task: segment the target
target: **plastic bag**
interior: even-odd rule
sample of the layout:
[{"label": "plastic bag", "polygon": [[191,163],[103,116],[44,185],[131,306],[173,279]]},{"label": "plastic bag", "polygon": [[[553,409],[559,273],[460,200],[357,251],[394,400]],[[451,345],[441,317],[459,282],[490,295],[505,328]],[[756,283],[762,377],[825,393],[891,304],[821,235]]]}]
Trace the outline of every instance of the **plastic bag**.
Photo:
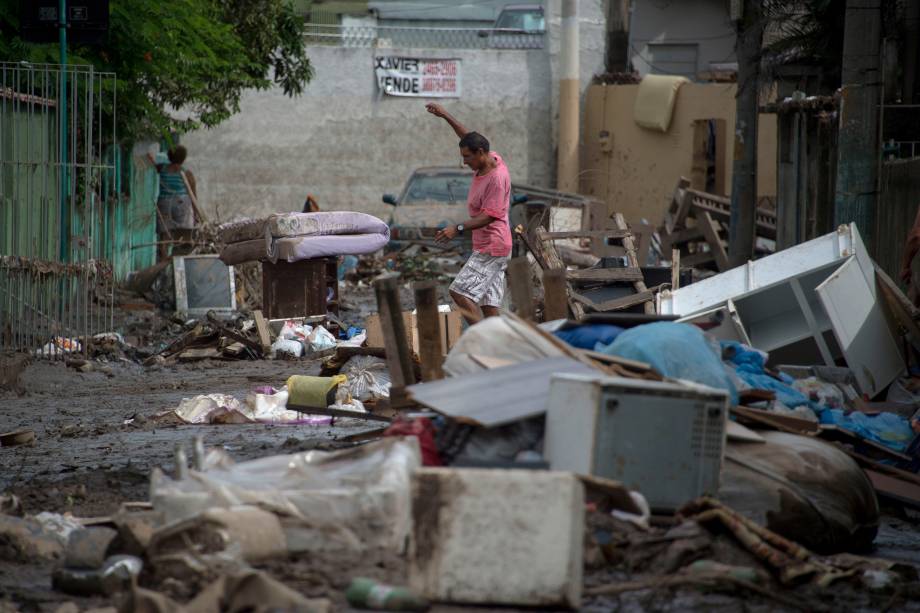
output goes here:
[{"label": "plastic bag", "polygon": [[307,338],[310,350],[314,352],[330,349],[336,347],[336,338],[327,330],[323,326],[319,325],[314,328]]},{"label": "plastic bag", "polygon": [[841,409],[830,409],[822,412],[819,417],[822,424],[833,424],[852,432],[862,437],[882,444],[898,452],[904,452],[915,436],[909,419],[893,413],[883,412],[872,416],[856,411],[846,414]]},{"label": "plastic bag", "polygon": [[347,386],[351,395],[362,402],[384,398],[389,398],[389,392],[391,384],[390,377],[385,360],[372,356],[354,356],[344,365],[340,374],[348,376]]},{"label": "plastic bag", "polygon": [[284,338],[279,335],[279,336],[271,346],[271,351],[273,356],[277,356],[277,354],[282,353],[291,355],[295,357],[300,357],[303,355],[304,347],[301,341],[292,339]]},{"label": "plastic bag", "polygon": [[672,322],[656,322],[634,327],[623,332],[610,345],[597,348],[605,353],[648,363],[664,376],[691,381],[729,392],[732,404],[738,404],[738,395],[735,386],[726,373],[719,354],[715,351],[700,329],[692,325]]},{"label": "plastic bag", "polygon": [[286,524],[298,523],[285,533],[289,550],[325,551],[347,549],[361,550],[383,547],[402,553],[408,536],[411,518],[410,475],[422,462],[416,438],[392,437],[358,447],[331,452],[313,451],[295,454],[270,456],[236,464],[222,449],[211,449],[206,457],[203,471],[190,470],[187,479],[175,480],[155,468],[151,476],[150,499],[156,511],[162,512],[167,523],[188,518],[212,508],[229,508],[239,505],[251,505],[277,512],[286,517]]}]

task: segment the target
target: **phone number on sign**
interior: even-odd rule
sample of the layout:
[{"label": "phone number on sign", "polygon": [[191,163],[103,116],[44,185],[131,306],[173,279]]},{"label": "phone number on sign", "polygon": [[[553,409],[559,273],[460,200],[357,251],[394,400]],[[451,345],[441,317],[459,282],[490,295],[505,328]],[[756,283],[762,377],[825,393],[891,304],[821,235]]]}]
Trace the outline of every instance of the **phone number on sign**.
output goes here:
[{"label": "phone number on sign", "polygon": [[456,79],[452,78],[422,78],[422,92],[455,92],[457,89]]},{"label": "phone number on sign", "polygon": [[457,66],[455,62],[434,62],[432,63],[427,63],[423,69],[423,74],[431,76],[457,76]]}]

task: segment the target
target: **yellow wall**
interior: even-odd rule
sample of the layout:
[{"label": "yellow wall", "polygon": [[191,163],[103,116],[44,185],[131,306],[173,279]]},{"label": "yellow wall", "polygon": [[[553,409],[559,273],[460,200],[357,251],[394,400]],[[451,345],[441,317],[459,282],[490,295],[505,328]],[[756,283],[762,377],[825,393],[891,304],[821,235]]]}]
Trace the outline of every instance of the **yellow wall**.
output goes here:
[{"label": "yellow wall", "polygon": [[[726,128],[720,136],[723,154],[721,162],[725,188],[730,189],[736,101],[734,84],[706,84],[686,83],[679,89],[669,130],[665,133],[640,128],[633,120],[633,106],[639,85],[591,85],[588,91],[585,104],[580,191],[608,202],[608,210],[620,212],[630,221],[646,220],[653,225],[661,224],[678,178],[691,176],[693,152],[694,121],[709,119],[723,119]],[[758,166],[758,195],[762,197],[776,195],[776,119],[774,115],[761,115],[759,123]]]}]

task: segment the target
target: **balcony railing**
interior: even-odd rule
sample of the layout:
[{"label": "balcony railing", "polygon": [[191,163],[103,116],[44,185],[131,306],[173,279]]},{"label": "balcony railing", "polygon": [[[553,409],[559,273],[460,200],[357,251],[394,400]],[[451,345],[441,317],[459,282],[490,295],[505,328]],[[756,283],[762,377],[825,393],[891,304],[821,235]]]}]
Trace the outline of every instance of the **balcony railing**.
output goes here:
[{"label": "balcony railing", "polygon": [[406,48],[469,49],[542,49],[544,45],[545,31],[532,31],[499,29],[374,26],[366,25],[357,26],[320,24],[308,23],[305,38],[307,44],[320,44],[347,47]]}]

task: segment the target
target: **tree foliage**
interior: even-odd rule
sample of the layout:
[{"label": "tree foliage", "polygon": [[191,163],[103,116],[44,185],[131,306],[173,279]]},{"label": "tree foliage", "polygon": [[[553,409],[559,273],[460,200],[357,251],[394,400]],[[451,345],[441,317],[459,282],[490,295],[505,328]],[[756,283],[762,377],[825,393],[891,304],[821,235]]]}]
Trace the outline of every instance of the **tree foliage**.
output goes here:
[{"label": "tree foliage", "polygon": [[[213,127],[238,111],[242,93],[249,88],[264,89],[276,84],[289,96],[299,95],[312,76],[312,69],[303,44],[303,23],[285,0],[110,0],[110,28],[107,43],[96,46],[69,46],[70,62],[91,64],[101,71],[115,72],[117,79],[117,127],[120,140],[165,136],[174,131],[182,132],[202,126]],[[19,37],[19,0],[0,0],[0,60],[55,64],[60,56],[57,44],[28,44]]]}]

